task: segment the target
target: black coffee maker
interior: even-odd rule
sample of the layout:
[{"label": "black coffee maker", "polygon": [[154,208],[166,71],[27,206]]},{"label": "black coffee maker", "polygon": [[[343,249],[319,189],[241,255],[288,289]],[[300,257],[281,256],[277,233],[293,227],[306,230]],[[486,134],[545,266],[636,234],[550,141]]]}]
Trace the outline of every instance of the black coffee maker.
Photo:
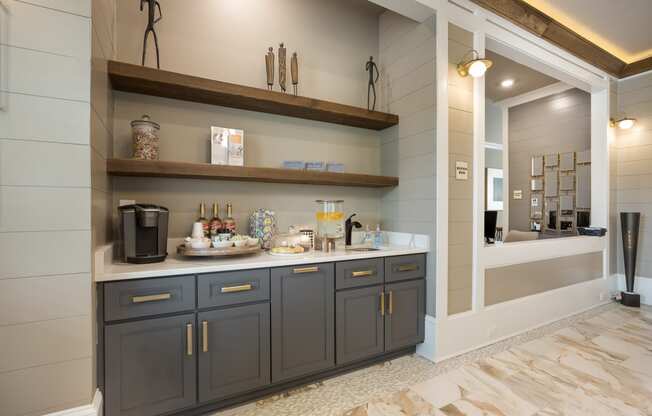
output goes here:
[{"label": "black coffee maker", "polygon": [[150,204],[137,204],[119,207],[123,250],[123,258],[124,262],[141,264],[160,262],[164,261],[167,255],[167,241],[169,212],[167,208]]}]

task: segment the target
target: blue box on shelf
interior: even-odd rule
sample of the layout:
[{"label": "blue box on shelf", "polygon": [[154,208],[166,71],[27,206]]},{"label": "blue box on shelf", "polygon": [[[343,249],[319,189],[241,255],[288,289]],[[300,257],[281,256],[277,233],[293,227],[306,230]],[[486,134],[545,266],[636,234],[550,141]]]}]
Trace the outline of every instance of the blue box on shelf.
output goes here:
[{"label": "blue box on shelf", "polygon": [[305,165],[306,170],[317,171],[324,171],[325,167],[324,162],[318,161],[308,161],[310,162],[306,162],[306,167]]},{"label": "blue box on shelf", "polygon": [[328,172],[332,172],[343,173],[344,171],[344,163],[330,162],[326,164],[326,169]]},{"label": "blue box on shelf", "polygon": [[302,161],[284,161],[283,164],[283,168],[287,169],[302,170],[305,168],[305,163]]}]

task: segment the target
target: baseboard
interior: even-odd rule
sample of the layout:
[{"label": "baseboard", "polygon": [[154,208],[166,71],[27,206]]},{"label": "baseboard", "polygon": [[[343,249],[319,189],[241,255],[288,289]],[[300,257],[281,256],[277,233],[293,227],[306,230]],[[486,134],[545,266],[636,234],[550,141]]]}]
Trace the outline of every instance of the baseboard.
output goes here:
[{"label": "baseboard", "polygon": [[[635,283],[635,292],[641,294],[641,303],[645,305],[652,305],[652,278],[636,276]],[[617,282],[617,287],[619,291],[625,290],[625,276],[622,274],[615,274]]]},{"label": "baseboard", "polygon": [[435,317],[426,314],[425,321],[425,331],[424,342],[416,346],[416,353],[421,356],[431,361],[435,362],[435,351],[436,345],[435,341],[436,331],[436,322]]},{"label": "baseboard", "polygon": [[103,397],[99,389],[95,393],[91,404],[86,405],[68,409],[52,413],[47,414],[44,416],[102,416]]}]

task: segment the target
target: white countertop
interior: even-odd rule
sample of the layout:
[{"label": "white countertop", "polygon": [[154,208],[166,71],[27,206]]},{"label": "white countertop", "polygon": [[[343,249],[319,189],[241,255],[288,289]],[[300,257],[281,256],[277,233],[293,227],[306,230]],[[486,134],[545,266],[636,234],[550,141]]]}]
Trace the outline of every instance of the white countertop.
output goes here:
[{"label": "white countertop", "polygon": [[388,245],[382,247],[377,251],[352,251],[338,250],[328,253],[317,251],[291,257],[285,256],[275,256],[265,252],[253,255],[232,257],[218,259],[212,258],[192,258],[170,255],[164,262],[148,264],[134,264],[114,262],[110,260],[112,256],[110,246],[106,246],[96,254],[95,282],[103,282],[189,274],[194,274],[289,266],[319,263],[426,253],[429,251],[429,236],[397,233],[385,233],[385,241]]}]

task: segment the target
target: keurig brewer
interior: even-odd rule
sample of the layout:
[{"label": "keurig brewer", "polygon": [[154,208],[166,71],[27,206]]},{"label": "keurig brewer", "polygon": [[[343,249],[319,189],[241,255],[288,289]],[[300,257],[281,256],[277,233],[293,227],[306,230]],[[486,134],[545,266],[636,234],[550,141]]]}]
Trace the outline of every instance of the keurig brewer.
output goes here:
[{"label": "keurig brewer", "polygon": [[167,253],[168,220],[169,214],[168,209],[160,206],[149,204],[136,204],[119,207],[123,248],[123,258],[124,262],[139,264],[161,262],[165,260]]}]

